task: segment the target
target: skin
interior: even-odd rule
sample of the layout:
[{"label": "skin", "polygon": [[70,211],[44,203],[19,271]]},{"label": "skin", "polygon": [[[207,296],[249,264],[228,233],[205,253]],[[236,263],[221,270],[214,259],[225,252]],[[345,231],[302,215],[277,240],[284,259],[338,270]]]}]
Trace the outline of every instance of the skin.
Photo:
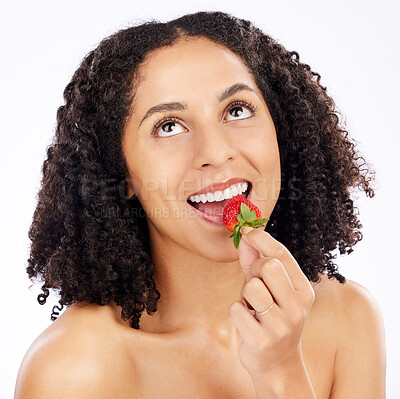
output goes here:
[{"label": "skin", "polygon": [[[240,241],[239,252],[234,246],[227,230],[199,219],[186,201],[187,197],[210,183],[232,177],[241,177],[253,183],[250,200],[259,207],[264,217],[269,217],[278,198],[280,186],[280,161],[275,129],[266,103],[245,66],[235,54],[201,37],[180,42],[149,54],[139,72],[140,79],[132,115],[126,127],[123,147],[128,169],[128,195],[135,193],[146,211],[155,270],[154,280],[161,295],[157,312],[151,316],[144,312],[140,320],[140,330],[134,330],[119,317],[120,309],[113,301],[107,307],[82,303],[71,305],[31,346],[22,363],[16,385],[16,398],[51,398],[62,390],[64,398],[188,398],[229,398],[298,397],[335,399],[354,398],[384,398],[386,364],[383,322],[378,305],[365,288],[350,280],[343,285],[322,275],[320,284],[309,283],[286,248],[259,228]],[[172,101],[185,102],[188,109],[153,115],[140,124],[147,111],[154,105]],[[164,126],[165,138],[150,135],[154,124],[163,115],[177,117],[182,121]],[[249,84],[256,92],[241,91],[219,103],[216,96],[235,83]],[[227,113],[228,104],[236,100],[250,101],[259,108],[255,115],[244,107]],[[270,312],[257,318],[242,302],[243,297],[258,311],[268,309],[273,295],[277,302]],[[274,388],[282,383],[284,370],[292,386],[280,391]],[[287,336],[283,332],[291,321],[295,327]],[[275,280],[270,278],[273,263],[277,266]],[[303,311],[303,317],[294,321],[295,310]],[[288,362],[282,362],[282,353],[290,353]],[[277,319],[278,310],[286,317]],[[258,350],[250,350],[255,341]],[[256,378],[260,372],[268,378]],[[278,291],[286,294],[278,299]]]},{"label": "skin", "polygon": [[[140,73],[143,80],[137,89],[135,110],[126,127],[124,148],[129,174],[134,187],[128,190],[128,194],[136,193],[147,214],[152,253],[156,268],[155,279],[157,288],[163,295],[162,303],[154,316],[141,318],[141,327],[147,331],[172,332],[180,330],[188,334],[202,333],[210,337],[221,336],[227,346],[238,340],[238,334],[226,311],[233,302],[241,299],[241,290],[245,281],[230,234],[224,226],[217,226],[199,219],[187,201],[188,196],[215,181],[221,181],[231,177],[241,177],[255,185],[250,200],[259,207],[263,215],[270,216],[278,198],[280,186],[280,160],[275,128],[262,94],[238,57],[204,39],[179,43],[169,49],[163,49],[151,55]],[[153,115],[139,127],[140,121],[150,107],[170,101],[186,102],[189,109],[171,114],[182,119],[182,124],[166,125],[159,135],[172,129],[169,137],[157,137],[150,135],[154,124],[162,114]],[[243,113],[239,116],[232,110],[230,116],[226,111],[228,104],[241,99],[252,102],[260,109],[254,116],[244,108],[239,108]],[[245,83],[257,92],[242,91],[219,104],[217,94],[237,83]],[[171,217],[159,217],[153,210],[161,210]],[[259,148],[267,149],[260,153]]]}]

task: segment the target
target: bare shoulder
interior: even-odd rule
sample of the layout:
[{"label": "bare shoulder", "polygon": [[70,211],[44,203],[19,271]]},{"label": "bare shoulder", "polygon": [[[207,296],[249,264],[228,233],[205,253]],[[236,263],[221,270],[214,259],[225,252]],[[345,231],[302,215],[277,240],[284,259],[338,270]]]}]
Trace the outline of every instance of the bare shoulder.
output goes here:
[{"label": "bare shoulder", "polygon": [[127,384],[129,373],[133,372],[129,357],[122,341],[120,341],[118,335],[104,309],[97,310],[95,306],[81,307],[73,306],[69,308],[41,334],[37,337],[28,350],[21,364],[16,383],[15,392],[15,399],[44,399],[58,397],[62,394],[65,399],[74,398],[97,399],[114,397],[115,399],[132,397],[132,387]]},{"label": "bare shoulder", "polygon": [[[383,317],[378,302],[368,289],[358,283],[347,278],[344,283],[340,283],[336,278],[330,278],[325,274],[320,274],[321,280],[317,283],[311,283],[315,293],[315,304],[320,309],[331,313],[338,328],[349,331],[355,331],[356,328],[362,328],[383,327]],[[350,334],[343,336],[341,333],[341,341],[347,338]]]},{"label": "bare shoulder", "polygon": [[339,399],[352,397],[375,398],[384,398],[386,381],[386,349],[384,323],[382,313],[378,302],[368,289],[356,282],[348,279],[342,284],[335,279],[330,279],[325,275],[321,275],[321,282],[313,285],[316,295],[319,300],[318,306],[320,306],[333,315],[335,325],[331,335],[335,342],[336,350],[333,385],[330,398]]},{"label": "bare shoulder", "polygon": [[319,273],[320,280],[317,282],[310,282],[314,290],[316,295],[316,300],[317,298],[324,299],[328,299],[335,295],[337,295],[340,293],[338,291],[339,287],[343,287],[344,284],[340,283],[336,278],[330,278],[325,274]]},{"label": "bare shoulder", "polygon": [[346,301],[353,296],[362,296],[367,297],[373,300],[372,296],[367,289],[360,284],[347,278],[345,280],[343,283],[339,282],[335,277],[328,277],[328,274],[319,273],[320,281],[316,282],[310,282],[315,292],[317,299],[317,295],[321,300],[324,299],[326,300],[331,299],[342,299]]},{"label": "bare shoulder", "polygon": [[363,316],[365,320],[365,311],[371,317],[371,321],[379,321],[381,314],[379,304],[369,290],[360,284],[347,278],[342,284],[334,277],[330,278],[325,274],[320,274],[321,280],[317,283],[311,283],[315,292],[316,296],[324,307],[336,308],[342,315],[345,319],[356,317],[360,321],[359,316]]}]

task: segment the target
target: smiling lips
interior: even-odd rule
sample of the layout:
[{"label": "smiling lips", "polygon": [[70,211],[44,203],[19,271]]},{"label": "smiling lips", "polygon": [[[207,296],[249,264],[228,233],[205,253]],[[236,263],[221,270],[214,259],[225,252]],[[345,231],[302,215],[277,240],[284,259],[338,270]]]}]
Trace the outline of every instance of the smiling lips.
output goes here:
[{"label": "smiling lips", "polygon": [[229,178],[222,182],[217,182],[206,187],[199,191],[195,193],[190,195],[190,197],[193,196],[204,194],[213,193],[217,191],[222,191],[233,185],[237,184],[238,183],[248,183],[245,179],[237,177],[233,178]]},{"label": "smiling lips", "polygon": [[223,191],[217,191],[213,193],[209,192],[205,194],[190,196],[188,202],[192,206],[201,212],[205,213],[208,215],[218,216],[222,221],[222,217],[224,208],[229,200],[233,197],[237,195],[243,195],[243,197],[247,198],[249,194],[251,184],[246,182],[241,182],[239,183],[233,184],[227,188]]},{"label": "smiling lips", "polygon": [[228,187],[224,190],[220,190],[212,192],[207,192],[195,195],[191,195],[189,198],[190,201],[196,203],[202,202],[203,203],[208,202],[221,201],[232,198],[233,196],[245,193],[248,188],[248,182],[241,182],[239,183],[233,184]]}]

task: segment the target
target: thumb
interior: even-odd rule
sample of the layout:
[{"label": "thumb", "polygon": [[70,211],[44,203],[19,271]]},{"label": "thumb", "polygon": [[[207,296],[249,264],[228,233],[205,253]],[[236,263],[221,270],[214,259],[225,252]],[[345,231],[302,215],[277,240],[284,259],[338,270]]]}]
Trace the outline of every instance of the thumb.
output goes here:
[{"label": "thumb", "polygon": [[[246,282],[248,282],[253,276],[250,269],[251,266],[254,261],[262,257],[259,251],[246,242],[242,233],[238,248],[239,254],[239,262],[242,270],[245,276]],[[242,230],[243,232],[243,227]]]}]

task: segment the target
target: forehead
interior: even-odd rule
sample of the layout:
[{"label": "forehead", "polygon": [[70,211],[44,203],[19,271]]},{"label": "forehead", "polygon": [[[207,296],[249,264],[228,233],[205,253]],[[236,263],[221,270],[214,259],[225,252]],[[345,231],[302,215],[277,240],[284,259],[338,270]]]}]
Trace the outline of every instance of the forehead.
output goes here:
[{"label": "forehead", "polygon": [[203,37],[183,39],[170,46],[157,49],[148,54],[138,70],[139,83],[136,87],[136,97],[141,105],[148,106],[159,100],[176,100],[177,97],[190,98],[192,94],[197,96],[213,96],[234,83],[240,82],[256,88],[254,80],[241,58],[225,47]]}]

